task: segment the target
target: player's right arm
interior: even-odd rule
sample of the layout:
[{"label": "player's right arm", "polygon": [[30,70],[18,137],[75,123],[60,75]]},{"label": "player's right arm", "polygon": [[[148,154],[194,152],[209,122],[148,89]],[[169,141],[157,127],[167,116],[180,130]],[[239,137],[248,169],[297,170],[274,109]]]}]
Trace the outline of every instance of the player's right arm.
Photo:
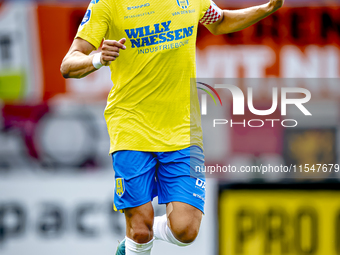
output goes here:
[{"label": "player's right arm", "polygon": [[[95,71],[98,70],[93,64],[93,59],[95,55],[88,55],[96,48],[92,44],[81,38],[76,38],[73,42],[68,53],[66,55],[62,62],[60,70],[64,78],[82,78]],[[104,40],[102,48],[100,58],[100,62],[103,66],[107,66],[119,56],[120,49],[126,50],[125,44],[126,39],[124,38],[119,41],[109,40]]]},{"label": "player's right arm", "polygon": [[92,0],[79,27],[76,38],[62,62],[60,70],[64,78],[80,78],[84,77],[98,69],[102,66],[107,66],[119,56],[120,49],[125,49],[124,43],[127,40],[124,38],[119,41],[109,40],[104,40],[101,50],[101,53],[97,53],[93,55],[90,55],[91,52],[99,48],[103,40],[108,34],[109,30],[114,28],[111,27],[113,15],[112,11],[113,5],[113,0]]}]

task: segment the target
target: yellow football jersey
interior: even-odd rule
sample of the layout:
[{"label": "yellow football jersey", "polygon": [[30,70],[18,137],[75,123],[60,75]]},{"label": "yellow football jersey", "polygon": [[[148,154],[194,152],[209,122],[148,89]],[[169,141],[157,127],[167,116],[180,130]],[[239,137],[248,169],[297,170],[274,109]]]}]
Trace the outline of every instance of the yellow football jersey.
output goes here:
[{"label": "yellow football jersey", "polygon": [[111,142],[110,153],[120,150],[128,150],[158,152],[172,151],[183,149],[192,145],[197,145],[203,148],[200,114],[196,85],[190,80],[196,76],[195,53],[197,27],[200,19],[205,15],[211,4],[211,0],[119,0],[92,0],[79,29],[76,37],[80,37],[98,48],[103,38],[113,40],[127,39],[125,51],[120,50],[120,56],[110,66],[113,86],[108,96],[107,106],[104,113]]}]

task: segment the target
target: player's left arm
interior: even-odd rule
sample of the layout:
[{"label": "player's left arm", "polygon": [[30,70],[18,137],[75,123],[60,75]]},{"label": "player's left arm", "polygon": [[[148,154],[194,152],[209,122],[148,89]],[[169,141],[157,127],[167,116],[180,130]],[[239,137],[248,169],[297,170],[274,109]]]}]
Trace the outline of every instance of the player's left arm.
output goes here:
[{"label": "player's left arm", "polygon": [[236,32],[244,29],[254,24],[264,18],[268,16],[283,6],[284,0],[271,0],[266,4],[260,5],[244,9],[236,10],[220,10],[221,14],[219,19],[215,23],[211,24],[207,22],[201,22],[206,26],[209,31],[215,35],[225,34],[230,33]]}]

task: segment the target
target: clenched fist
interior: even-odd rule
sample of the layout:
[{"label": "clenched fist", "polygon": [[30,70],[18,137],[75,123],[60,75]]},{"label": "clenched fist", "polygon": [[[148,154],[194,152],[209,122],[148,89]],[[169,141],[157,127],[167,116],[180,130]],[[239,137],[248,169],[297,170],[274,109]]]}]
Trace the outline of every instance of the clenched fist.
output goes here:
[{"label": "clenched fist", "polygon": [[112,40],[106,40],[103,42],[101,54],[101,60],[100,58],[101,63],[105,66],[109,66],[110,65],[112,61],[116,60],[117,57],[119,57],[119,53],[120,49],[125,50],[126,48],[127,47],[123,44],[127,41],[125,40],[127,39],[123,38],[122,39],[118,41]]},{"label": "clenched fist", "polygon": [[270,0],[269,4],[273,10],[274,11],[275,11],[282,7],[284,3],[284,0]]}]

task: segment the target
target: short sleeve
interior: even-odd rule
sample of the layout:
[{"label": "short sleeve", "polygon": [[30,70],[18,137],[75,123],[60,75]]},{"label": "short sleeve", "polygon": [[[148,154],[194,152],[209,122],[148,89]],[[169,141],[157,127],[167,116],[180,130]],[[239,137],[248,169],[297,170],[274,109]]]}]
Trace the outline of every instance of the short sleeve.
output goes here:
[{"label": "short sleeve", "polygon": [[200,17],[198,18],[202,19],[209,8],[211,4],[211,0],[201,0],[201,6]]},{"label": "short sleeve", "polygon": [[204,25],[208,25],[212,24],[216,22],[220,19],[222,14],[222,10],[211,0],[209,0],[210,4],[209,8],[207,10],[204,15],[200,20],[200,23]]},{"label": "short sleeve", "polygon": [[111,12],[111,8],[109,0],[92,0],[79,27],[76,37],[82,38],[92,44],[97,49],[100,45],[108,30],[111,23],[111,19],[112,17]]}]

